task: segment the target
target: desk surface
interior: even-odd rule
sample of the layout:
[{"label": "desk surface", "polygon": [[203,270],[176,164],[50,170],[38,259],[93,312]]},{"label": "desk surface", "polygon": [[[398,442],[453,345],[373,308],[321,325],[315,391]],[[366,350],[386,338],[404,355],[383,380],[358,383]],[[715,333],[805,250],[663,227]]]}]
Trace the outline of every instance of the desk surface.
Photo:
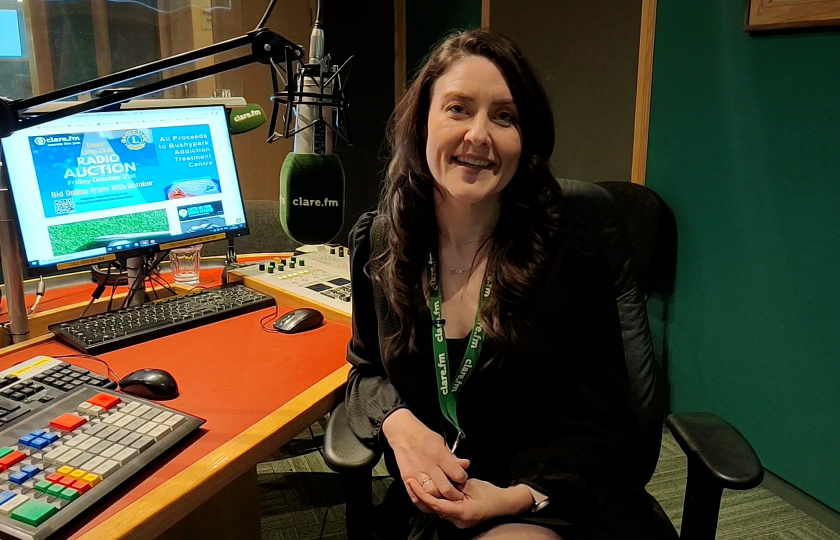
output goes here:
[{"label": "desk surface", "polygon": [[[259,319],[274,313],[274,307],[101,355],[120,376],[141,368],[162,368],[171,372],[179,384],[181,397],[161,404],[190,413],[208,420],[197,435],[139,474],[127,485],[115,491],[69,527],[63,537],[92,539],[145,538],[170,526],[177,518],[174,506],[183,514],[190,511],[267,455],[306,428],[314,412],[321,416],[332,408],[334,394],[345,384],[348,368],[345,359],[346,345],[351,333],[348,325],[329,321],[319,329],[296,335],[269,333],[261,328]],[[39,354],[52,355],[72,354],[77,351],[45,336],[0,351],[0,370]],[[74,358],[69,361],[101,374],[105,373],[104,366],[93,360]],[[283,313],[288,308],[280,305],[277,312]]]},{"label": "desk surface", "polygon": [[[45,294],[34,315],[40,315],[55,310],[60,310],[77,303],[85,305],[91,300],[91,295],[96,287],[92,281],[86,283],[62,287],[48,286]],[[198,286],[209,287],[221,284],[221,278],[222,268],[202,268]],[[0,301],[0,323],[5,323],[9,320],[5,294]],[[122,302],[121,298],[127,291],[127,286],[121,286],[116,289],[114,306],[119,307]],[[33,293],[25,294],[25,303],[27,307],[32,306],[37,296]],[[171,285],[173,281],[171,273],[161,273],[163,279]],[[105,290],[100,301],[107,301],[111,293],[110,287]],[[156,281],[154,289],[164,295],[164,287]],[[155,295],[150,290],[150,298],[154,299]]]}]

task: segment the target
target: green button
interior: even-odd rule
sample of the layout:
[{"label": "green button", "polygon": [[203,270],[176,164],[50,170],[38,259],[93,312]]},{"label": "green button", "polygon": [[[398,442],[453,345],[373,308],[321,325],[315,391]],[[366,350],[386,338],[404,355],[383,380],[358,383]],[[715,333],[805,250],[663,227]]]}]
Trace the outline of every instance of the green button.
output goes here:
[{"label": "green button", "polygon": [[77,490],[72,488],[66,487],[59,493],[58,497],[71,501],[75,500],[81,494]]},{"label": "green button", "polygon": [[29,525],[37,527],[59,510],[55,507],[40,500],[30,499],[12,511],[10,517]]},{"label": "green button", "polygon": [[46,493],[47,492],[49,487],[53,485],[52,483],[46,480],[41,480],[35,484],[34,489],[38,491]]},{"label": "green button", "polygon": [[48,487],[46,493],[53,496],[57,496],[64,490],[64,486],[57,484],[52,484],[52,485]]},{"label": "green button", "polygon": [[1,458],[13,452],[13,449],[9,447],[3,447],[1,448],[0,449],[0,458]]}]

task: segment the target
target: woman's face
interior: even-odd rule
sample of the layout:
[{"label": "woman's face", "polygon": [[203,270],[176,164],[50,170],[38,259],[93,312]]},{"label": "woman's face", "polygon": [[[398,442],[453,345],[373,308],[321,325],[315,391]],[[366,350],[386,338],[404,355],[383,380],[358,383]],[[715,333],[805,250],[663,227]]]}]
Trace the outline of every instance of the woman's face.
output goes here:
[{"label": "woman's face", "polygon": [[473,204],[495,197],[505,188],[516,172],[522,147],[516,107],[507,84],[500,70],[489,60],[480,56],[468,56],[452,64],[432,86],[427,128],[426,157],[429,168],[436,182],[446,196],[458,201]]}]

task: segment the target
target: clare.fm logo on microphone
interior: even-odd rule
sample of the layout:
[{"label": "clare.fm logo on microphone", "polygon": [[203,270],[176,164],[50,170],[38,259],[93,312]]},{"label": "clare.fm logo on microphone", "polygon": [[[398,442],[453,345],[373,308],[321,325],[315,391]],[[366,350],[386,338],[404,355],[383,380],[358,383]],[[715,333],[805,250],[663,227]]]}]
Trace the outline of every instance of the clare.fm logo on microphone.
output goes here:
[{"label": "clare.fm logo on microphone", "polygon": [[334,199],[324,198],[323,200],[319,199],[306,199],[302,197],[297,197],[292,200],[292,206],[319,207],[339,207],[339,201]]},{"label": "clare.fm logo on microphone", "polygon": [[243,113],[237,114],[232,118],[236,122],[241,122],[248,119],[255,117],[260,117],[264,115],[261,109],[256,108]]}]

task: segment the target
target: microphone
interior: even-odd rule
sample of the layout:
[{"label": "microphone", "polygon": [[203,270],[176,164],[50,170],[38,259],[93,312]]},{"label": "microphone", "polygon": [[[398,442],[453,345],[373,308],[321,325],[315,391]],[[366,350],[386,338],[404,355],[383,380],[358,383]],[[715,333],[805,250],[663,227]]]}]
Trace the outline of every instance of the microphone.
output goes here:
[{"label": "microphone", "polygon": [[[340,67],[331,64],[331,57],[325,54],[323,29],[319,4],[318,14],[311,36],[308,63],[300,65],[284,91],[272,95],[272,101],[287,103],[284,137],[294,135],[294,150],[286,156],[280,173],[280,223],[287,235],[296,241],[305,244],[329,243],[340,231],[344,223],[345,177],[339,156],[332,154],[335,136],[348,140],[345,122],[341,113],[346,107],[341,76],[342,69],[350,63],[352,56]],[[290,131],[293,114],[295,119],[294,130]]]},{"label": "microphone", "polygon": [[340,231],[344,223],[345,177],[339,156],[332,154],[298,153],[291,152],[285,157],[280,176],[280,222],[287,235],[296,241],[305,244],[316,244],[329,243]]},{"label": "microphone", "polygon": [[229,117],[229,130],[231,134],[240,134],[254,129],[262,125],[266,122],[266,117],[262,107],[258,104],[249,104],[244,107],[235,108],[231,109]]}]

